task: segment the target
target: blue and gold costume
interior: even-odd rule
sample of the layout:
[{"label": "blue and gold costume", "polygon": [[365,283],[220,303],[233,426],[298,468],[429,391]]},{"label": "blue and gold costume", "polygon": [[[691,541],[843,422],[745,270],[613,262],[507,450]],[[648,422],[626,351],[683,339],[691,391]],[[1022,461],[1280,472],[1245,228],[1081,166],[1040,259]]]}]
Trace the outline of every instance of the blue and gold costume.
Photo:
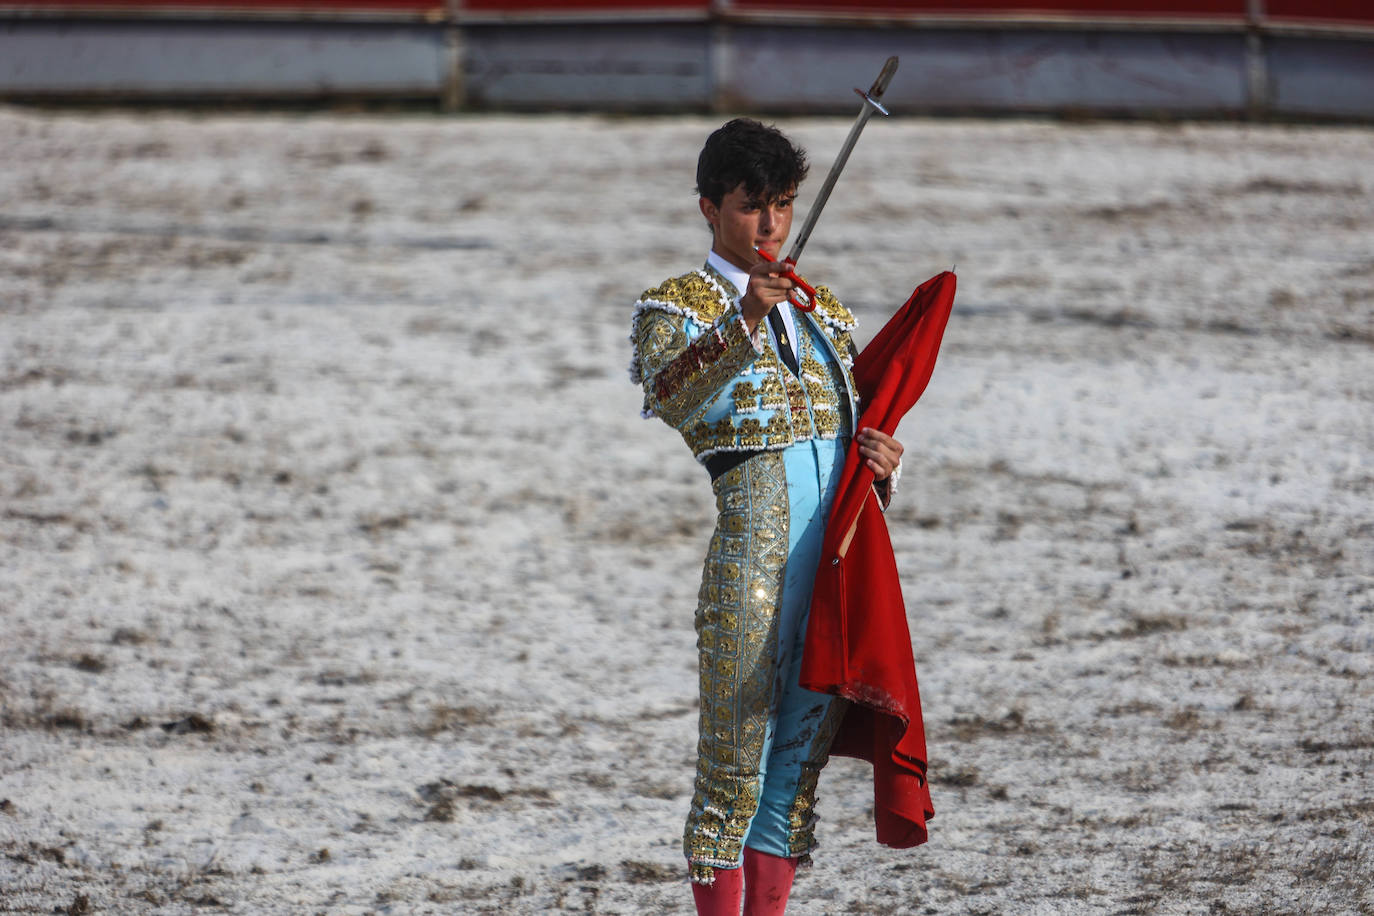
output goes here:
[{"label": "blue and gold costume", "polygon": [[642,295],[633,314],[631,378],[645,389],[643,416],[661,418],[681,434],[697,459],[713,471],[718,517],[705,562],[696,615],[700,685],[698,768],[683,844],[695,882],[711,883],[715,868],[739,868],[744,846],[787,858],[806,856],[812,851],[816,782],[843,712],[843,701],[798,687],[806,619],[826,518],[853,430],[857,407],[851,375],[853,317],[826,288],[818,288],[818,309],[811,314],[793,313],[798,373],[785,365],[763,321],[752,338],[738,309],[744,275],[713,254],[704,269],[670,280]]}]

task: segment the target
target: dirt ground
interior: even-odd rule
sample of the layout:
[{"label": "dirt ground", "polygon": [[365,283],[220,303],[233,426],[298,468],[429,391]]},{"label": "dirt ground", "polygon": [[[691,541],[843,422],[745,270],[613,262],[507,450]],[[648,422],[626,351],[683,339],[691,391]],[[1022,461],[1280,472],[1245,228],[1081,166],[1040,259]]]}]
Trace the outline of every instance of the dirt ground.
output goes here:
[{"label": "dirt ground", "polygon": [[[0,914],[690,913],[679,842],[691,786],[696,720],[693,606],[713,510],[707,479],[669,428],[638,418],[639,392],[627,381],[629,309],[641,290],[700,264],[709,242],[692,193],[695,156],[715,120],[0,111]],[[1374,130],[1286,126],[893,120],[871,123],[807,249],[802,272],[837,289],[871,335],[920,280],[956,265],[960,289],[933,383],[898,433],[908,448],[902,488],[890,516],[922,686],[936,815],[927,846],[899,852],[874,844],[867,766],[836,759],[821,776],[821,848],[793,894],[796,914],[1374,914]],[[812,153],[817,184],[847,130],[843,118],[781,121]]]}]

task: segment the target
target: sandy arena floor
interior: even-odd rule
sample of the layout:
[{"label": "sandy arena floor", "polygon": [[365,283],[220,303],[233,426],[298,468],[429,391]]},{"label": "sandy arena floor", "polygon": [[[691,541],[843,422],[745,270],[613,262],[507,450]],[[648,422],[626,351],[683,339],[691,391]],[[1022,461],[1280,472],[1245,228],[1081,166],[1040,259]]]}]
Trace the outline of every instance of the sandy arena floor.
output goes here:
[{"label": "sandy arena floor", "polygon": [[[670,429],[638,418],[639,393],[627,380],[629,307],[643,288],[700,264],[709,241],[692,192],[695,154],[716,120],[53,113],[0,108],[0,914],[689,913],[679,840],[690,791],[696,719],[693,605],[713,508],[706,478]],[[837,759],[821,778],[821,850],[794,890],[795,914],[1374,914],[1374,130],[1345,128],[896,120],[871,124],[806,252],[803,272],[836,288],[872,334],[917,282],[956,264],[961,288],[932,387],[901,428],[909,459],[891,522],[924,698],[936,814],[928,846],[899,852],[874,845],[866,766]],[[817,182],[846,132],[846,120],[782,121],[812,151]]]}]

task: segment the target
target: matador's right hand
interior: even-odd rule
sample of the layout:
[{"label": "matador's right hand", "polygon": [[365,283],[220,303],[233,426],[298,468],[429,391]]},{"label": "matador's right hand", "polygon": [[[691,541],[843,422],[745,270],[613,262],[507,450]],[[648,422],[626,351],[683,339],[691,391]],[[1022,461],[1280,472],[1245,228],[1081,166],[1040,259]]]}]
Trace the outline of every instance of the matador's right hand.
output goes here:
[{"label": "matador's right hand", "polygon": [[776,304],[786,299],[789,291],[793,288],[793,282],[779,272],[787,268],[779,262],[761,260],[750,268],[747,289],[740,301],[741,312],[750,332],[754,332],[758,324]]}]

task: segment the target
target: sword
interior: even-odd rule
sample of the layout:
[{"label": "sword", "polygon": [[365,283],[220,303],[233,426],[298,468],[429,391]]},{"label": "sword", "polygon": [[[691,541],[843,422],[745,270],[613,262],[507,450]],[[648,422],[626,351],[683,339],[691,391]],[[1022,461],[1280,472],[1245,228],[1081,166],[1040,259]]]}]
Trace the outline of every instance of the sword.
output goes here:
[{"label": "sword", "polygon": [[[813,311],[816,306],[816,291],[796,274],[794,268],[845,165],[865,126],[874,113],[891,114],[880,101],[898,67],[898,57],[892,56],[886,60],[880,73],[866,93],[857,87],[853,90],[862,100],[860,112],[823,183],[811,208],[806,217],[786,258],[781,263],[786,269],[780,273],[793,282],[794,288],[789,291],[788,300],[801,311]],[[759,248],[755,252],[765,260],[773,260]]]}]

